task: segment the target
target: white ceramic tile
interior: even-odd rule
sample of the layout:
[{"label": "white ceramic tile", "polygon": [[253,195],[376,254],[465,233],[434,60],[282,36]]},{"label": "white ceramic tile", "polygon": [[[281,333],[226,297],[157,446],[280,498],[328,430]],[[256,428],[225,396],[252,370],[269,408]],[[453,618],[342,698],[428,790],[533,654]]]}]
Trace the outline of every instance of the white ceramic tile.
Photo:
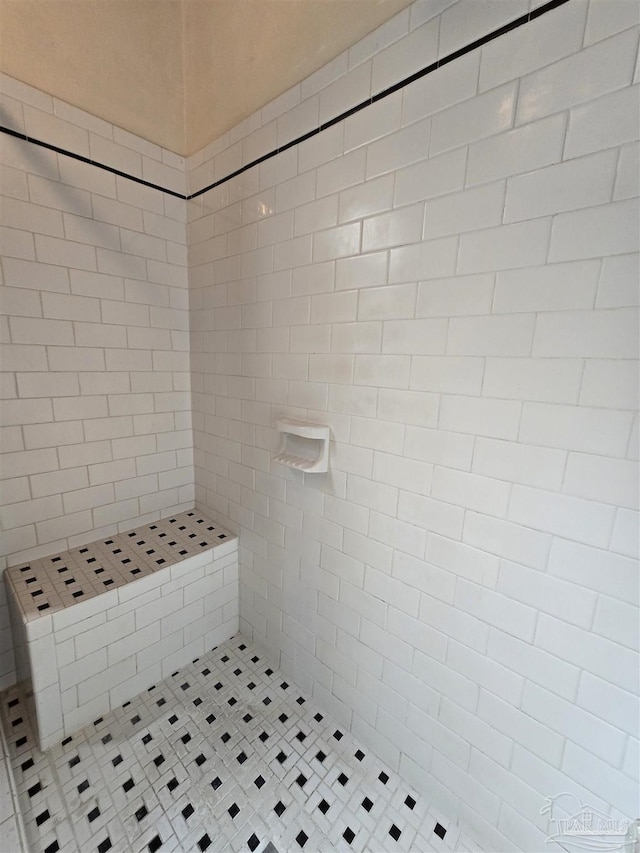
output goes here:
[{"label": "white ceramic tile", "polygon": [[521,404],[514,400],[502,400],[451,395],[447,395],[442,398],[439,417],[439,425],[442,429],[465,433],[497,438],[514,439],[517,435],[521,408]]},{"label": "white ceramic tile", "polygon": [[640,192],[640,170],[638,167],[638,143],[626,146],[621,150],[618,165],[614,194],[615,199],[639,196]]},{"label": "white ceramic tile", "polygon": [[635,350],[634,343],[637,333],[635,312],[631,309],[618,309],[611,311],[576,311],[550,312],[539,316],[534,339],[533,356],[549,356],[605,358],[635,358]]},{"label": "white ceramic tile", "polygon": [[465,149],[459,149],[418,163],[396,172],[395,180],[394,205],[402,205],[453,192],[462,188],[464,177],[466,161],[466,153]]},{"label": "white ceramic tile", "polygon": [[398,211],[370,218],[363,222],[362,251],[366,252],[389,248],[395,245],[402,245],[414,243],[421,238],[424,210],[423,204],[416,204]]},{"label": "white ceramic tile", "polygon": [[549,253],[549,261],[568,260],[613,254],[620,254],[634,250],[637,245],[636,237],[637,231],[637,206],[633,200],[627,200],[559,215],[554,222]]},{"label": "white ceramic tile", "polygon": [[617,409],[637,409],[638,385],[638,365],[632,361],[614,360],[590,359],[586,363],[580,391],[580,404],[588,406],[605,406]]},{"label": "white ceramic tile", "polygon": [[425,210],[424,239],[429,239],[476,230],[482,227],[501,224],[503,218],[505,186],[503,182],[495,182],[486,186],[457,193],[452,193],[426,203]]},{"label": "white ceramic tile", "polygon": [[472,509],[481,510],[490,515],[505,517],[509,494],[509,487],[504,483],[464,472],[435,467],[431,492],[432,496],[450,503]]},{"label": "white ceramic tile", "polygon": [[391,134],[370,144],[367,150],[367,158],[366,175],[367,179],[396,170],[401,167],[427,158],[431,128],[429,120],[422,120],[408,127]]},{"label": "white ceramic tile", "polygon": [[460,252],[458,260],[458,270],[462,273],[468,273],[517,268],[542,264],[547,257],[551,224],[550,219],[537,219],[518,224],[512,224],[463,234],[460,239]]},{"label": "white ceramic tile", "polygon": [[476,94],[480,56],[479,52],[472,52],[408,85],[403,91],[402,121],[405,125],[434,114],[459,102],[471,98]]},{"label": "white ceramic tile", "polygon": [[54,140],[53,144],[71,151],[75,153],[86,157],[90,156],[89,145],[89,134],[81,128],[69,122],[28,105],[24,106],[25,127],[27,134],[37,139],[48,140]]},{"label": "white ceramic tile", "polygon": [[483,384],[484,361],[480,358],[445,356],[426,356],[414,355],[411,360],[411,371],[410,384],[411,388],[436,392],[475,394],[479,394]]},{"label": "white ceramic tile", "polygon": [[600,456],[571,452],[569,456],[563,489],[566,493],[580,497],[600,501],[633,510],[637,508],[638,477],[635,461],[604,458]]},{"label": "white ceramic tile", "polygon": [[600,453],[604,456],[622,456],[625,451],[628,437],[631,427],[631,415],[627,412],[614,412],[603,409],[535,403],[524,403],[519,437],[526,443],[545,446],[556,446],[579,451]]},{"label": "white ceramic tile", "polygon": [[596,261],[579,261],[574,263],[556,264],[547,264],[543,266],[501,271],[497,275],[493,309],[494,313],[508,313],[524,311],[543,311],[579,309],[589,309],[594,303],[594,291],[597,287],[600,264]]},{"label": "white ceramic tile", "polygon": [[[272,134],[262,143],[262,154],[267,153],[271,150],[290,142],[294,139],[305,134],[319,126],[319,99],[316,95],[305,99],[299,104],[283,113],[277,120],[277,145],[273,140]],[[265,132],[265,126],[259,131],[261,138]],[[246,151],[246,139],[242,143]]]},{"label": "white ceramic tile", "polygon": [[[551,574],[576,582],[576,559],[580,559],[583,568],[584,586],[617,598],[624,601],[632,601],[638,581],[634,574],[633,561],[627,557],[577,543],[560,539],[554,541],[550,555],[549,570]],[[603,570],[607,571],[607,584],[603,583]]]},{"label": "white ceramic tile", "polygon": [[570,57],[523,78],[518,98],[517,124],[521,124],[590,100],[604,94],[629,85],[632,77],[638,41],[638,33],[632,29],[590,47]]},{"label": "white ceramic tile", "polygon": [[373,59],[371,88],[373,94],[383,90],[433,62],[437,58],[439,21],[435,20],[423,24],[413,29],[410,34],[394,44],[378,52]]},{"label": "white ceramic tile", "polygon": [[361,240],[361,228],[360,223],[352,223],[335,228],[319,232],[314,235],[313,253],[312,258],[314,262],[320,262],[341,257],[357,254],[360,250]]},{"label": "white ceramic tile", "polygon": [[504,358],[488,358],[483,383],[483,392],[486,396],[558,402],[576,403],[583,367],[582,362],[577,359],[564,359],[560,364],[558,359],[530,359],[502,357]]},{"label": "white ceramic tile", "polygon": [[603,719],[607,720],[624,731],[632,731],[635,726],[632,696],[628,691],[619,689],[609,682],[597,678],[590,674],[585,674],[578,693],[578,705]]},{"label": "white ceramic tile", "polygon": [[409,356],[401,355],[368,355],[360,354],[356,356],[355,367],[355,384],[377,387],[384,387],[407,388],[409,384],[410,360]]},{"label": "white ceramic tile", "polygon": [[594,626],[595,630],[600,634],[633,649],[637,649],[637,642],[635,629],[636,615],[634,608],[606,596],[601,596],[598,601]]},{"label": "white ceramic tile", "polygon": [[513,489],[508,516],[509,520],[540,530],[571,538],[583,543],[602,547],[608,539],[613,523],[613,508],[587,500],[546,492],[528,487],[516,485]]},{"label": "white ceramic tile", "polygon": [[519,314],[488,317],[454,318],[450,319],[447,340],[447,352],[453,355],[516,356],[525,356],[530,354],[534,331],[535,316],[531,314]]},{"label": "white ceramic tile", "polygon": [[415,281],[421,279],[440,278],[444,276],[453,275],[455,268],[458,243],[458,237],[447,237],[441,239],[417,243],[410,246],[392,249],[390,256],[389,283],[395,283]]},{"label": "white ceramic tile", "polygon": [[355,256],[351,258],[338,259],[336,265],[336,289],[341,290],[376,286],[387,283],[387,272],[389,260],[387,251]]},{"label": "white ceramic tile", "polygon": [[337,224],[338,216],[338,195],[329,196],[299,207],[295,210],[295,236],[311,233],[317,230],[328,228]]},{"label": "white ceramic tile", "polygon": [[579,51],[582,45],[582,36],[588,3],[579,2],[565,5],[532,21],[529,25],[517,28],[502,38],[497,39],[483,46],[480,73],[479,87],[481,91],[488,90],[508,80],[515,79]]},{"label": "white ceramic tile", "polygon": [[[570,648],[565,646],[564,654],[570,661],[579,665],[585,661],[586,656],[590,656],[589,670],[603,678],[607,658],[612,650],[610,641],[576,627],[562,623],[552,617],[542,615],[537,631],[536,644],[548,650],[550,643],[572,637],[581,641],[579,645],[573,643]],[[635,678],[632,661],[634,656],[631,650],[624,649],[618,652],[619,668],[615,673],[611,673],[611,680],[615,685],[624,688],[634,683]]]},{"label": "white ceramic tile", "polygon": [[359,295],[358,306],[358,318],[362,320],[372,320],[399,319],[413,317],[415,312],[416,296],[417,289],[415,285],[409,284],[367,289]]},{"label": "white ceramic tile", "polygon": [[430,153],[435,154],[494,135],[511,127],[513,122],[516,99],[516,89],[514,84],[508,84],[449,108],[434,116],[432,123],[430,143]]},{"label": "white ceramic tile", "polygon": [[344,148],[345,152],[369,143],[392,131],[397,130],[400,126],[402,103],[402,97],[400,92],[382,99],[346,119],[344,130]]},{"label": "white ceramic tile", "polygon": [[439,55],[442,57],[475,40],[486,35],[506,23],[517,18],[528,10],[526,2],[520,1],[506,5],[497,0],[491,0],[480,7],[471,0],[465,0],[443,11],[441,19],[441,32],[439,48]]},{"label": "white ceramic tile", "polygon": [[628,0],[614,0],[614,3],[595,2],[590,4],[585,35],[585,45],[600,40],[625,29],[630,28],[638,24],[638,10],[636,5]]},{"label": "white ceramic tile", "polygon": [[[483,514],[466,512],[463,539],[466,543],[525,565],[540,568],[546,564],[550,543],[550,537],[486,515],[483,508]],[[518,583],[510,580],[514,577],[521,580],[528,577],[523,568],[503,561],[500,570],[498,589],[511,597],[540,609],[546,610],[533,596],[525,591],[514,591]],[[582,617],[583,622],[591,619],[593,607],[593,597],[584,596],[591,607],[584,606],[587,615]],[[553,611],[557,613],[567,604],[561,600]],[[566,587],[566,592],[570,594],[570,587]],[[529,579],[535,581],[535,575]],[[509,568],[514,569],[510,575]]]},{"label": "white ceramic tile", "polygon": [[319,116],[320,124],[334,118],[367,98],[371,95],[371,63],[365,62],[340,77],[334,82],[324,88],[320,94],[320,111]]},{"label": "white ceramic tile", "polygon": [[7,199],[3,200],[2,220],[3,224],[40,234],[61,237],[64,235],[62,213],[44,206],[34,204],[17,199]]}]

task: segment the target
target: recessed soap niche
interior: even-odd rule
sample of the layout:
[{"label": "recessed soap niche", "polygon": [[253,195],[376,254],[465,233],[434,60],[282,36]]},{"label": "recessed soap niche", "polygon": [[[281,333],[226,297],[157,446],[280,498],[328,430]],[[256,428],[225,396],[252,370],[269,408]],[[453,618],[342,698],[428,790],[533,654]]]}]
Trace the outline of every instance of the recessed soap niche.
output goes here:
[{"label": "recessed soap niche", "polygon": [[328,471],[329,461],[330,427],[324,425],[291,419],[281,419],[276,422],[276,428],[281,435],[281,441],[279,449],[274,457],[274,461],[308,473],[323,473]]}]

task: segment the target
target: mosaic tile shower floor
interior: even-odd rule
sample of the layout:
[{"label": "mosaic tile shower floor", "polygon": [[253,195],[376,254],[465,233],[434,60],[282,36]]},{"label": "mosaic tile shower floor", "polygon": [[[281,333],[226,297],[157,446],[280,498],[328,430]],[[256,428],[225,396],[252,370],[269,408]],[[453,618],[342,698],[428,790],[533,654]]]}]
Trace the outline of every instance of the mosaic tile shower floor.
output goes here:
[{"label": "mosaic tile shower floor", "polygon": [[148,853],[176,851],[263,851],[271,842],[279,853],[331,851],[458,851],[479,849],[386,766],[303,695],[251,644],[239,635],[43,754],[35,745],[23,701],[15,687],[4,694],[0,705],[30,853],[107,853]]}]

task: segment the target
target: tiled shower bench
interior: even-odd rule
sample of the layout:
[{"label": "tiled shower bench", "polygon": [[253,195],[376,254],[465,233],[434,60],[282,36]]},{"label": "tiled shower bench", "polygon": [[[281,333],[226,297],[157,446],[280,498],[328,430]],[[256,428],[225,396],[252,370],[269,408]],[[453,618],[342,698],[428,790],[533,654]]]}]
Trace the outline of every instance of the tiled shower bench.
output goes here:
[{"label": "tiled shower bench", "polygon": [[25,685],[41,749],[49,748],[76,730],[127,701],[238,631],[238,539],[194,509],[69,550],[7,569],[5,577],[13,627],[18,677]]}]

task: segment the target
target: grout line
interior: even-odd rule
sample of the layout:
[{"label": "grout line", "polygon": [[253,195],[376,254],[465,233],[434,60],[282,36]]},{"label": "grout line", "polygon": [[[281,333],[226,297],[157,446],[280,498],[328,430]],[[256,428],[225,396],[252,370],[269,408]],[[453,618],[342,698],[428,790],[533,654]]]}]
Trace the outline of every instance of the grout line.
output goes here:
[{"label": "grout line", "polygon": [[417,71],[313,129],[267,153],[214,182],[192,193],[183,194],[136,177],[102,163],[34,138],[10,128],[0,126],[1,132],[91,165],[150,188],[155,189],[186,201],[190,201],[227,182],[254,167],[303,142],[403,88],[468,53],[516,29],[569,2],[569,0],[548,0],[548,2],[481,37]]}]

